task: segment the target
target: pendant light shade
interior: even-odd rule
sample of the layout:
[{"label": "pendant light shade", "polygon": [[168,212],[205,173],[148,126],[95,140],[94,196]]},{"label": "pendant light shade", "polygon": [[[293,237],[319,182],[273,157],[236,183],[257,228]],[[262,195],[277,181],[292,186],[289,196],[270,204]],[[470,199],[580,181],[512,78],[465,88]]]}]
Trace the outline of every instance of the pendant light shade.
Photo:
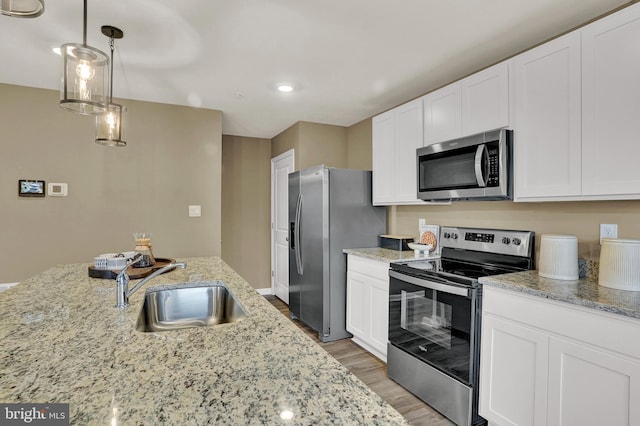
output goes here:
[{"label": "pendant light shade", "polygon": [[123,129],[124,125],[123,124],[126,108],[120,104],[110,103],[107,106],[107,112],[103,114],[96,116],[96,135],[95,142],[102,145],[117,147],[121,147],[126,146],[126,141],[124,141]]},{"label": "pendant light shade", "polygon": [[69,111],[85,115],[99,114],[106,111],[108,84],[108,73],[109,59],[105,53],[86,44],[87,4],[87,0],[84,0],[84,21],[83,44],[68,43],[61,46],[61,53],[63,64],[63,71],[60,102],[62,108]]},{"label": "pendant light shade", "polygon": [[44,0],[0,0],[0,14],[8,16],[24,18],[34,18],[44,14]]},{"label": "pendant light shade", "polygon": [[127,146],[123,134],[123,124],[126,108],[120,104],[113,103],[113,56],[115,48],[114,39],[119,39],[123,38],[123,32],[118,28],[111,26],[102,26],[101,30],[103,34],[109,37],[109,42],[111,54],[110,89],[106,112],[96,116],[96,135],[95,142],[102,145],[117,147]]}]

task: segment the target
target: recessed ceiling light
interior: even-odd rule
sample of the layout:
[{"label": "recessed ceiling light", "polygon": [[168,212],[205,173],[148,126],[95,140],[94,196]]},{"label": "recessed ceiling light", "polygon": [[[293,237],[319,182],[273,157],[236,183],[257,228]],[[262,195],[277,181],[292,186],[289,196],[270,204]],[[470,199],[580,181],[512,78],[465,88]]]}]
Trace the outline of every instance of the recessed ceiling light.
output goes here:
[{"label": "recessed ceiling light", "polygon": [[288,93],[286,92],[291,92],[294,90],[294,86],[292,84],[288,83],[281,83],[277,85],[277,87],[278,91]]}]

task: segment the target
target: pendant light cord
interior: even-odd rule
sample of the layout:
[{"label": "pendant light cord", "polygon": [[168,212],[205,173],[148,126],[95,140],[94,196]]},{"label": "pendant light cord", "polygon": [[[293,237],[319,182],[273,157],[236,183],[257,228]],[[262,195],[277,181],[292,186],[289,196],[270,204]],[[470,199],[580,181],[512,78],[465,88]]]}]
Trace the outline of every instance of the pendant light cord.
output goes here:
[{"label": "pendant light cord", "polygon": [[84,0],[84,6],[83,25],[83,45],[87,47],[87,0]]},{"label": "pendant light cord", "polygon": [[110,91],[109,104],[113,103],[113,66],[114,48],[115,50],[114,43],[115,45],[113,36],[110,39],[110,44],[109,42],[111,53],[110,74]]}]

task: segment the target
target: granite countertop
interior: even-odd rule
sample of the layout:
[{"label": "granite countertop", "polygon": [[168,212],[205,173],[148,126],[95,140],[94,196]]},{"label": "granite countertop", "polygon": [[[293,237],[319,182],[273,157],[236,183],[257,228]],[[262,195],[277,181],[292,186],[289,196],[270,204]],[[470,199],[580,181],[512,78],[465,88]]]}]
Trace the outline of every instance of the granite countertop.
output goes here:
[{"label": "granite countertop", "polygon": [[[236,323],[156,333],[143,333],[134,329],[146,288],[141,289],[130,297],[131,306],[123,311],[115,309],[115,281],[88,277],[87,264],[58,265],[0,294],[0,401],[18,403],[70,403],[70,424],[406,424],[404,418],[286,318],[218,257],[183,259],[189,266],[157,277],[144,287],[194,280],[222,280],[245,308],[250,316]],[[292,420],[281,419],[281,412],[292,412]]]},{"label": "granite countertop", "polygon": [[[343,253],[355,255],[370,259],[389,263],[393,262],[426,259],[428,257],[416,257],[414,250],[404,251],[399,251],[377,247],[372,248],[363,248],[343,249]],[[435,257],[431,257],[432,260]]]},{"label": "granite countertop", "polygon": [[640,292],[627,291],[612,289],[598,285],[597,276],[569,281],[544,278],[538,275],[538,271],[528,271],[480,278],[479,280],[483,285],[497,287],[549,299],[568,303],[598,310],[640,319]]}]

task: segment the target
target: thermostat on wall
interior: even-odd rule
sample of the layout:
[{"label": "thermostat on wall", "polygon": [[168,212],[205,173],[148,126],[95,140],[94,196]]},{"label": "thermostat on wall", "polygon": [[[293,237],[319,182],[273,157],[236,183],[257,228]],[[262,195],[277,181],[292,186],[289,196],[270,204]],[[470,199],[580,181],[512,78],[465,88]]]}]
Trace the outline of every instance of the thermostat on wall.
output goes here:
[{"label": "thermostat on wall", "polygon": [[67,183],[48,183],[48,195],[51,196],[67,196],[68,188],[68,187]]}]

